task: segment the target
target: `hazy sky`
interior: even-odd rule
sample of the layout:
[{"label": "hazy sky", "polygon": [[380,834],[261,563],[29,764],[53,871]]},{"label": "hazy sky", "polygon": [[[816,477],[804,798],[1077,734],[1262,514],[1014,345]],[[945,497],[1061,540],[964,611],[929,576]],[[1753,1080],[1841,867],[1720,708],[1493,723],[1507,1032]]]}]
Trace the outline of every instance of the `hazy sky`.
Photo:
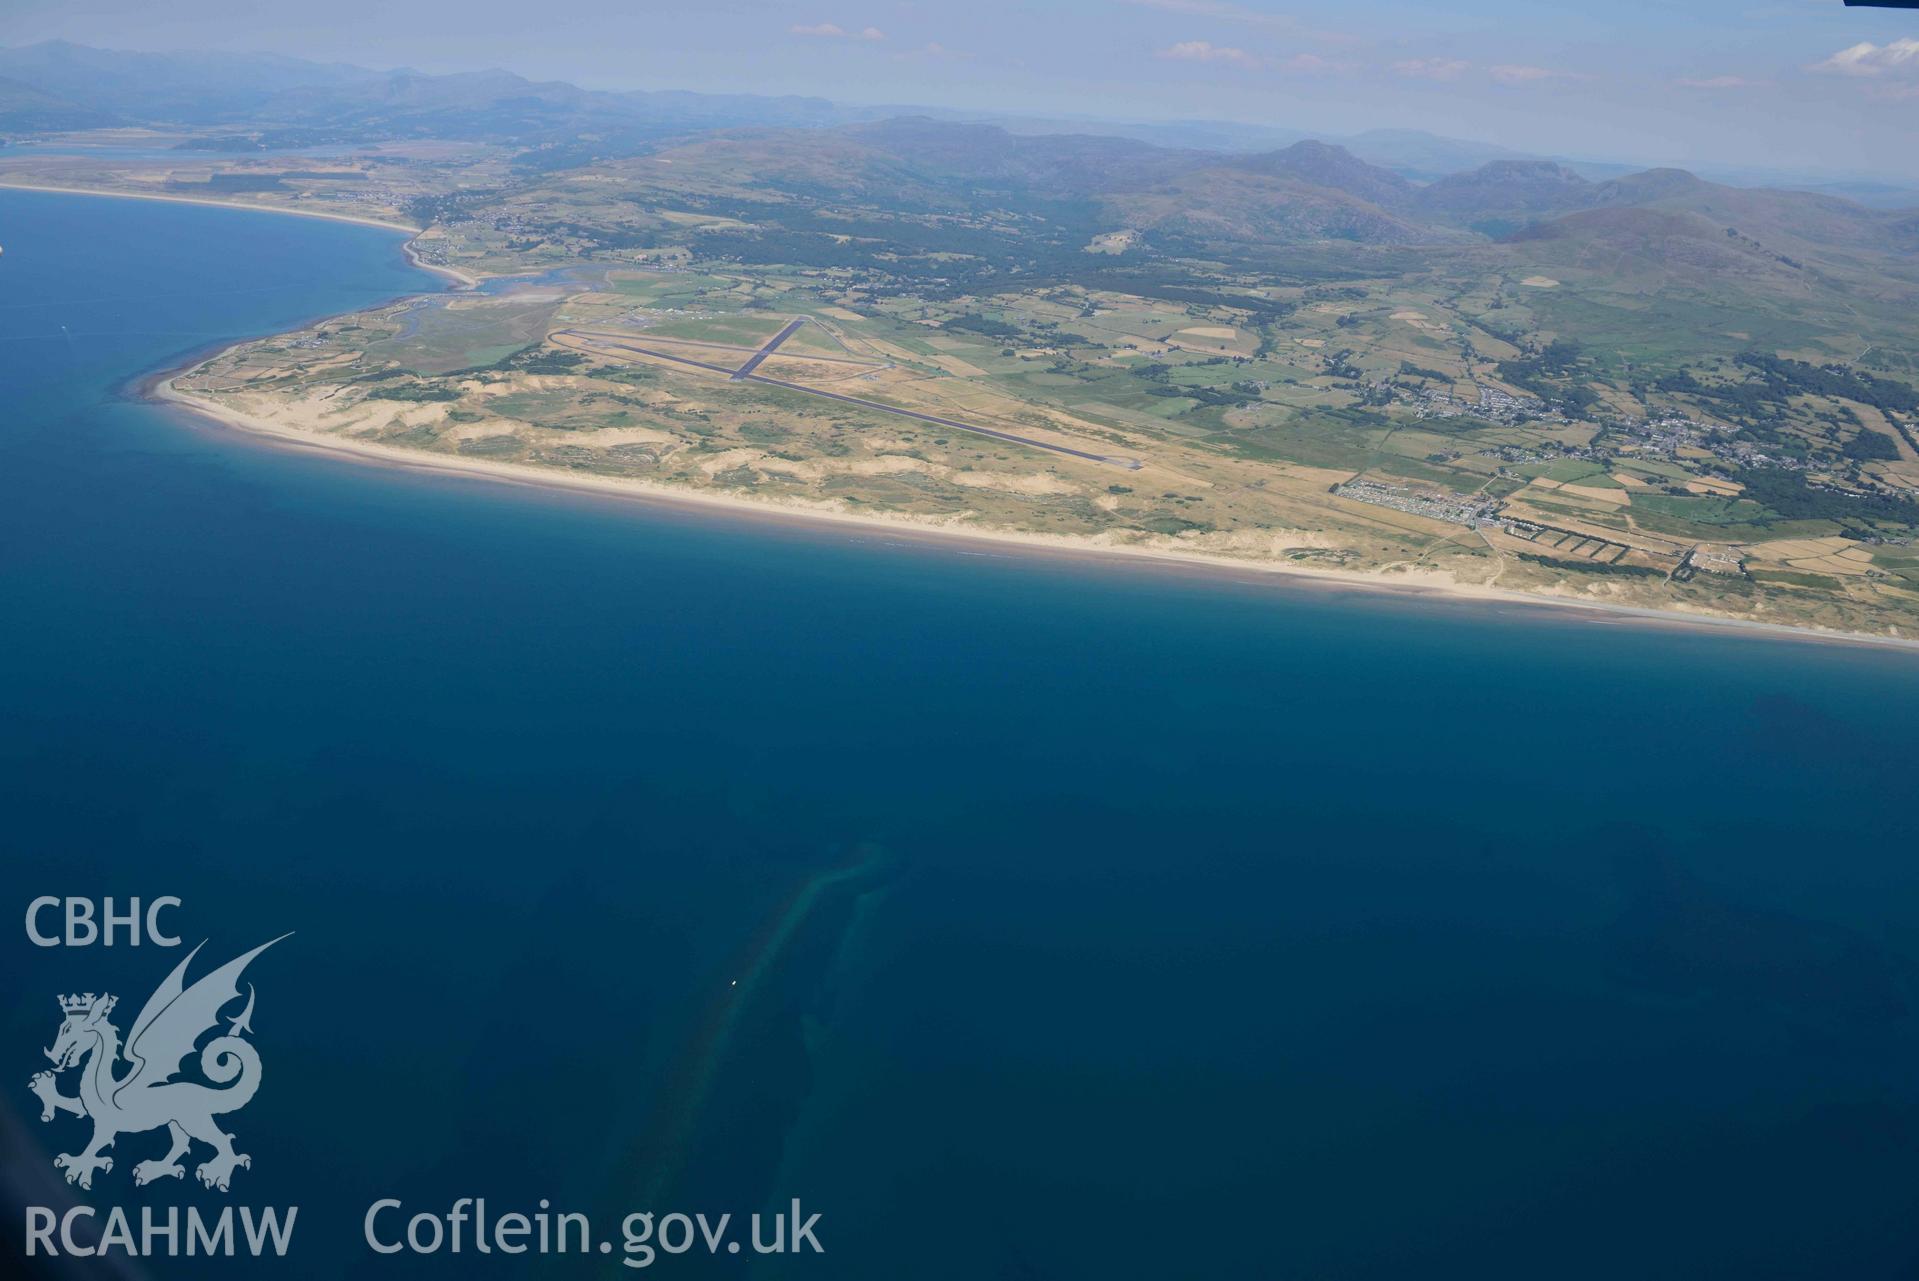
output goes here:
[{"label": "hazy sky", "polygon": [[1267,0],[649,0],[246,0],[2,0],[0,45],[58,37],[115,48],[249,50],[435,71],[496,67],[590,86],[813,94],[851,102],[898,102],[1137,119],[1224,118],[1331,132],[1410,126],[1555,154],[1694,165],[1749,164],[1919,177],[1919,11],[1845,9],[1839,0],[1588,0],[1580,2],[1354,0],[1311,6]]}]

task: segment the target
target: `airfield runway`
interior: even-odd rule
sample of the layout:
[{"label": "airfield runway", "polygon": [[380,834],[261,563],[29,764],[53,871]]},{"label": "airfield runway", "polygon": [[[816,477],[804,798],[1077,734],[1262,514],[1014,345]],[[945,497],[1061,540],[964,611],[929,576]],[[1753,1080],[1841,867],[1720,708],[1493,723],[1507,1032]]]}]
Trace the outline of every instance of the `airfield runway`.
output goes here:
[{"label": "airfield runway", "polygon": [[726,376],[733,381],[750,381],[802,393],[1018,445],[1136,471],[1143,465],[1138,459],[1105,455],[876,401],[824,390],[752,372],[807,321],[805,316],[792,321],[737,369],[640,346],[625,336],[574,330],[554,331],[553,338],[570,338],[586,344],[613,348]]}]

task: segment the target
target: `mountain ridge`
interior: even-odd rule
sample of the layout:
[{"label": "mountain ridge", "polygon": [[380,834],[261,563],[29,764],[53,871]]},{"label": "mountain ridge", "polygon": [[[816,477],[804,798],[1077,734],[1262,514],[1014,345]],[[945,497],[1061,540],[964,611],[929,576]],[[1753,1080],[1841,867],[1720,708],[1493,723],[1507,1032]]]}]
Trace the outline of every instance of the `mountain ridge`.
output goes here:
[{"label": "mountain ridge", "polygon": [[[1710,184],[1685,170],[1657,169],[1595,181],[1567,163],[1408,130],[1370,130],[1341,142],[1282,129],[1206,122],[1134,127],[1088,123],[1080,133],[1043,130],[1030,118],[1018,129],[956,113],[901,115],[898,109],[846,107],[821,98],[585,89],[562,81],[533,81],[501,68],[438,75],[405,68],[386,71],[265,54],[123,52],[54,41],[0,50],[0,128],[29,134],[135,123],[238,130],[209,145],[227,151],[432,137],[477,140],[524,148],[523,164],[549,170],[650,151],[677,137],[740,128],[849,131],[933,180],[1013,183],[1061,195],[1131,197],[1130,209],[1144,221],[1188,222],[1171,202],[1199,199],[1190,214],[1216,231],[1252,235],[1315,203],[1348,236],[1402,243],[1463,233],[1499,239],[1532,224],[1592,207],[1688,200],[1737,212],[1743,205],[1723,192],[1771,190]],[[1838,206],[1765,212],[1761,221],[1856,222],[1856,204],[1834,193]],[[1477,167],[1441,175],[1422,185],[1406,177],[1408,164],[1443,153],[1450,164],[1467,156],[1486,157]],[[1165,145],[1132,134],[1170,139],[1194,134],[1234,148]],[[1370,144],[1400,167],[1376,163],[1354,149]],[[1208,181],[1221,208],[1206,207]]]}]

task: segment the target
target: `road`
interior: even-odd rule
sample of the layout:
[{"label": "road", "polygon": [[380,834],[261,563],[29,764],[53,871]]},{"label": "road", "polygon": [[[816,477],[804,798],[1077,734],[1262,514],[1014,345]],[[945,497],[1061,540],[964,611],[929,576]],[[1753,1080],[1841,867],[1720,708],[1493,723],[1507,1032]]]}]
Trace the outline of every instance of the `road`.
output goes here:
[{"label": "road", "polygon": [[630,341],[571,330],[555,331],[553,338],[571,338],[589,345],[609,346],[652,358],[724,375],[733,380],[753,382],[823,398],[997,440],[1131,470],[1139,470],[1143,465],[1139,460],[1121,456],[1109,456],[871,400],[803,385],[750,372],[804,321],[794,321],[739,370],[643,347]]},{"label": "road", "polygon": [[1142,464],[1134,459],[1103,455],[984,427],[964,423],[957,420],[906,409],[880,402],[814,388],[760,375],[748,375],[748,380],[888,413],[995,439],[1102,463],[1138,470]]},{"label": "road", "polygon": [[[802,355],[793,357],[812,363],[838,364],[873,370],[892,367],[890,362],[839,355],[830,355],[809,351]],[[759,348],[729,343],[673,337],[669,341],[676,347],[730,352],[750,357]],[[620,335],[582,331],[578,331],[583,337],[605,341],[622,340]]]}]

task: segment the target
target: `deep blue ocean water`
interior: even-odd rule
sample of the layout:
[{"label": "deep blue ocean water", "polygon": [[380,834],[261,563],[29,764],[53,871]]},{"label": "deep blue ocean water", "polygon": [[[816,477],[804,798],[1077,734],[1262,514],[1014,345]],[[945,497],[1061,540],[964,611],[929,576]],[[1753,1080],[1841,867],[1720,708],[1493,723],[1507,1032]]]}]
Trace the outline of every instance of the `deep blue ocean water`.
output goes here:
[{"label": "deep blue ocean water", "polygon": [[662,1274],[888,1278],[1912,1277],[1919,1266],[1919,819],[1913,778],[1919,656],[1187,575],[1157,568],[1002,555],[387,469],[263,444],[138,402],[128,381],[200,347],[435,286],[402,262],[396,237],[366,228],[184,206],[0,192],[0,883],[5,886],[0,1081],[40,1160],[81,1142],[74,1117],[43,1127],[23,1086],[59,1024],[58,992],[114,990],[127,1021],[178,953],[32,948],[17,923],[33,895],[181,896],[173,922],[215,962],[294,929],[253,967],[262,1092],[228,1123],[255,1159],[228,1194],[127,1179],[158,1137],[126,1136],[90,1203],[301,1206],[292,1255],[253,1265],[154,1264],[157,1276],[614,1276],[620,1257],[374,1259],[359,1220],[380,1196],[441,1212],[457,1197],[589,1211],[607,1236],[625,1211],[819,1210],[824,1259],[661,1258]]}]

